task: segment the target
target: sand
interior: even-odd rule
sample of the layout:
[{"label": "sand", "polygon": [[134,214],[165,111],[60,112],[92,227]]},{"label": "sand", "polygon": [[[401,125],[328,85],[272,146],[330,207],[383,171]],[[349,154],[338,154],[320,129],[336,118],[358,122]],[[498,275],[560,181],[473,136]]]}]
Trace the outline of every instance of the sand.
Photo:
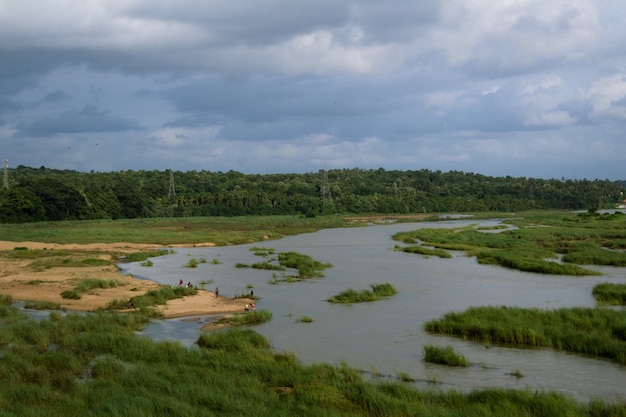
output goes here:
[{"label": "sand", "polygon": [[[113,300],[129,300],[133,297],[163,286],[155,282],[142,280],[125,275],[113,264],[105,266],[61,267],[39,270],[32,268],[33,259],[12,259],[5,256],[0,256],[0,294],[9,295],[16,301],[46,301],[58,303],[64,311],[92,311],[104,307]],[[166,306],[157,306],[164,318],[185,317],[243,312],[245,304],[251,300],[216,297],[213,292],[198,289],[198,294],[169,301]],[[0,251],[11,251],[15,248],[69,250],[77,253],[89,252],[91,258],[97,257],[111,261],[113,255],[122,255],[142,251],[166,248],[158,245],[121,243],[80,245],[76,244],[61,245],[49,243],[0,241]],[[126,284],[113,288],[92,290],[85,294],[78,300],[65,299],[60,296],[63,291],[72,289],[84,279],[112,280],[121,281]],[[170,245],[178,248],[184,245]],[[209,242],[203,246],[212,246]]]}]

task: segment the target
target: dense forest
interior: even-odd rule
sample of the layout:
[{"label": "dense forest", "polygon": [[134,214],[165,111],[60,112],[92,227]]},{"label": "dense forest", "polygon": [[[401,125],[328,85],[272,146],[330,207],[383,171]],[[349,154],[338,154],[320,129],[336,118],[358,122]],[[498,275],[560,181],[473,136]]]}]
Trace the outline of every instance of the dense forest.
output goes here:
[{"label": "dense forest", "polygon": [[68,220],[200,216],[220,216],[298,214],[309,216],[333,213],[395,213],[399,214],[444,212],[521,211],[533,209],[572,209],[613,208],[624,199],[624,184],[607,180],[579,180],[494,177],[456,171],[446,172],[423,170],[412,171],[386,170],[340,169],[300,174],[245,174],[234,171],[224,172],[196,171],[152,171],[86,172],[19,166],[6,172],[8,187],[0,188],[0,222],[5,223]]}]

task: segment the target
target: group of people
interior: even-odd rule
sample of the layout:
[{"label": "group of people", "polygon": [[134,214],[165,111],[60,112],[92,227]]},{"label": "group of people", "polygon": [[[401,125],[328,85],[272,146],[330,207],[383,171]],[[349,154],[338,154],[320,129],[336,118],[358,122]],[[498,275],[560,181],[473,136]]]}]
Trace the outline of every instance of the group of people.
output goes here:
[{"label": "group of people", "polygon": [[[245,304],[245,310],[247,311],[252,310],[256,310],[256,308],[255,303]],[[219,289],[220,288],[216,287],[214,292],[216,299],[219,295]],[[183,286],[183,281],[184,280],[180,279],[178,284],[179,288]],[[186,286],[188,288],[192,288],[193,284],[189,281]],[[251,289],[250,294],[254,300],[254,293]],[[134,307],[134,303],[131,299],[132,306]]]},{"label": "group of people", "polygon": [[[190,282],[189,281],[186,285],[187,288],[193,288],[193,284]],[[183,280],[181,280],[183,279],[179,280],[178,286],[181,287],[183,286]]]}]

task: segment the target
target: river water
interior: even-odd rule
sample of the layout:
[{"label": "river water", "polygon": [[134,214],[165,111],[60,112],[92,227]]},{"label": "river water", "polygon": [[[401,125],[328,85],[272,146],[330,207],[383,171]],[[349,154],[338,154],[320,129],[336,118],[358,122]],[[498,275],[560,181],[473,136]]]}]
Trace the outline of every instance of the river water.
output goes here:
[{"label": "river water", "polygon": [[[458,227],[474,224],[485,226],[498,224],[499,220],[451,220],[428,223],[405,223],[341,229],[329,229],[267,242],[236,246],[205,248],[176,248],[176,253],[152,259],[153,267],[132,263],[122,265],[124,273],[170,285],[177,285],[179,279],[212,290],[219,286],[221,295],[228,297],[249,292],[251,286],[258,297],[257,308],[273,311],[272,321],[253,328],[268,339],[275,350],[294,353],[304,363],[347,363],[374,378],[396,377],[401,373],[413,377],[418,388],[466,391],[488,387],[526,388],[536,391],[555,390],[581,401],[599,398],[609,401],[626,400],[626,368],[607,361],[546,349],[525,349],[493,346],[446,336],[428,334],[424,330],[424,323],[451,311],[462,311],[472,306],[500,305],[549,309],[578,306],[596,307],[591,292],[594,285],[600,282],[626,283],[626,268],[597,267],[605,274],[599,277],[573,277],[533,274],[480,264],[458,252],[450,260],[393,251],[395,243],[390,237],[397,232],[426,227]],[[279,252],[295,251],[334,266],[325,270],[323,278],[289,283],[271,284],[273,271],[234,267],[238,263],[250,264],[265,261],[250,248],[262,246]],[[216,317],[158,320],[141,333],[156,339],[176,339],[191,347],[199,336],[201,327]],[[360,290],[377,283],[390,283],[399,291],[395,296],[375,302],[346,305],[329,304],[326,299],[349,288]],[[423,347],[427,345],[452,346],[471,362],[468,368],[451,367],[423,362]],[[192,258],[208,260],[195,268],[185,268],[186,263]],[[302,316],[313,318],[313,323],[303,323],[298,320]]]}]

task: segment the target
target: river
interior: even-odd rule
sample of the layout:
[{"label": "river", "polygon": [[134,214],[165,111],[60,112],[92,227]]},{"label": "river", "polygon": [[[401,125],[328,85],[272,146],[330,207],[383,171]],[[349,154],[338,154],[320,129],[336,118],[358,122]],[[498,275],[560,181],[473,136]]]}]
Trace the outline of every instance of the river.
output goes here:
[{"label": "river", "polygon": [[[581,401],[599,398],[609,401],[623,401],[626,390],[626,368],[605,360],[594,359],[549,349],[525,349],[485,345],[452,337],[427,334],[423,324],[450,311],[462,311],[471,306],[500,305],[552,309],[577,306],[596,307],[590,290],[599,282],[626,283],[626,268],[597,267],[605,274],[599,277],[568,277],[526,273],[495,266],[481,265],[459,252],[450,260],[393,251],[395,243],[390,237],[397,232],[426,227],[459,227],[477,223],[483,226],[497,225],[499,220],[454,220],[434,222],[375,225],[357,228],[331,229],[260,243],[227,247],[177,248],[173,254],[152,259],[153,267],[142,266],[138,263],[123,264],[123,272],[169,285],[177,285],[179,279],[212,290],[219,286],[221,295],[228,297],[249,292],[251,286],[258,297],[257,308],[273,311],[272,321],[253,328],[268,339],[274,350],[293,353],[304,363],[344,363],[362,370],[372,378],[395,377],[402,373],[413,377],[418,388],[466,391],[489,387],[502,387],[561,392]],[[238,263],[250,264],[263,261],[251,248],[259,247],[272,248],[277,252],[295,251],[334,266],[324,271],[326,277],[291,283],[270,284],[273,271],[234,267]],[[159,320],[141,333],[156,339],[176,339],[191,347],[197,339],[202,325],[215,319],[210,316],[182,319]],[[374,283],[390,283],[399,291],[396,295],[377,302],[346,305],[327,303],[328,298],[347,289],[368,289]],[[426,344],[453,347],[471,362],[468,368],[451,367],[423,362],[423,349]],[[196,268],[185,268],[192,258],[207,260]],[[302,323],[297,319],[304,316],[314,319],[312,323]]]}]

